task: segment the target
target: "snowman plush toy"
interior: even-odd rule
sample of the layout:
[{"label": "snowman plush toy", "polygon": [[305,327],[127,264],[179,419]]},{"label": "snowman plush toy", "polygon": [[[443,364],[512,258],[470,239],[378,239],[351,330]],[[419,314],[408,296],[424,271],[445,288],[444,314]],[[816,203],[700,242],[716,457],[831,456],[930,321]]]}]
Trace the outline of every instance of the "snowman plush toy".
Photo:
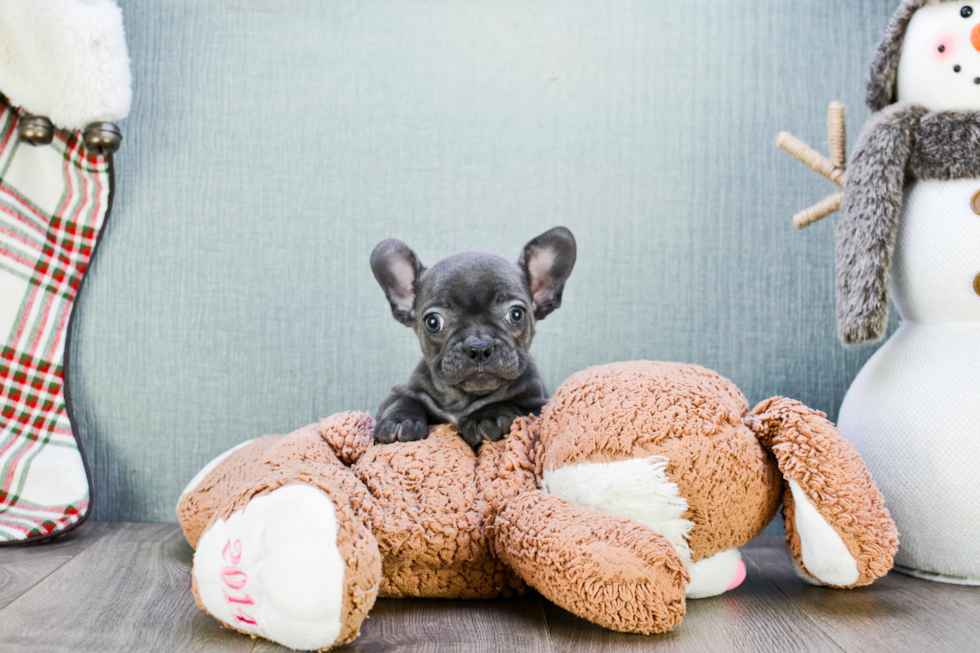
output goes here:
[{"label": "snowman plush toy", "polygon": [[846,175],[837,230],[837,316],[839,335],[845,346],[882,340],[888,324],[889,293],[902,319],[899,329],[865,365],[848,391],[839,414],[839,429],[861,454],[887,500],[902,538],[895,569],[938,581],[980,586],[980,1],[906,0],[895,14],[873,60],[867,100],[874,113],[861,134]]}]

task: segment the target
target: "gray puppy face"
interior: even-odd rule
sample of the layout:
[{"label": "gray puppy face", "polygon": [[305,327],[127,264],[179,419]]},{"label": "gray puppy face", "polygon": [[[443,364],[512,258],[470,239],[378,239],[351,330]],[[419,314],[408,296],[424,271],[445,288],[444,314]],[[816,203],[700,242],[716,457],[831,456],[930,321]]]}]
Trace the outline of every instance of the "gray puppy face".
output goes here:
[{"label": "gray puppy face", "polygon": [[475,253],[462,253],[445,259],[421,274],[414,325],[425,359],[434,378],[472,394],[487,394],[520,377],[527,368],[527,354],[534,335],[533,299],[517,265],[497,256]]},{"label": "gray puppy face", "polygon": [[425,360],[434,381],[476,395],[491,394],[519,378],[528,368],[535,323],[560,306],[563,287],[574,265],[576,254],[575,240],[570,231],[559,226],[529,242],[516,263],[495,255],[471,252],[453,255],[426,269],[415,254],[404,243],[391,239],[378,244],[371,258],[372,268],[389,301],[395,319],[412,328],[418,336]]}]

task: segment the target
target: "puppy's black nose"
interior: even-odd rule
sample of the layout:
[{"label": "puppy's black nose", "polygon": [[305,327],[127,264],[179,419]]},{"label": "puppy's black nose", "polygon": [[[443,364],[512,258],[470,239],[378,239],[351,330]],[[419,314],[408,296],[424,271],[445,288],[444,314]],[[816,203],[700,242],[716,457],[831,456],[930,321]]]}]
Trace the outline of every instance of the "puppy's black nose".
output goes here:
[{"label": "puppy's black nose", "polygon": [[494,350],[493,344],[487,341],[476,341],[470,344],[469,353],[471,360],[478,363],[484,363],[489,360]]}]

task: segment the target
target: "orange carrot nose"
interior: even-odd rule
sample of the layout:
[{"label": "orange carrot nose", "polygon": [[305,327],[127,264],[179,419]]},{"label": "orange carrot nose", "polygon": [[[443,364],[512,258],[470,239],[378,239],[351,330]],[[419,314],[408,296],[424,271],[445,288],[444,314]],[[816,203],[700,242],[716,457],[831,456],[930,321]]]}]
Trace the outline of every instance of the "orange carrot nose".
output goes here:
[{"label": "orange carrot nose", "polygon": [[971,33],[971,40],[972,44],[976,50],[980,51],[980,24],[977,24],[973,29]]}]

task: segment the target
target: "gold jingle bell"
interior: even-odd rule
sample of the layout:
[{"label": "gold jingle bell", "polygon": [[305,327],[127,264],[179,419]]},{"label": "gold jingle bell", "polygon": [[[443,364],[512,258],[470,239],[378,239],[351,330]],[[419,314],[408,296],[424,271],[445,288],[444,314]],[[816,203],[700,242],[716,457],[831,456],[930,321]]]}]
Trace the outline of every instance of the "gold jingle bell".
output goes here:
[{"label": "gold jingle bell", "polygon": [[53,139],[55,130],[53,125],[49,119],[41,116],[27,115],[22,118],[19,123],[19,137],[21,141],[37,146],[50,144]]}]

